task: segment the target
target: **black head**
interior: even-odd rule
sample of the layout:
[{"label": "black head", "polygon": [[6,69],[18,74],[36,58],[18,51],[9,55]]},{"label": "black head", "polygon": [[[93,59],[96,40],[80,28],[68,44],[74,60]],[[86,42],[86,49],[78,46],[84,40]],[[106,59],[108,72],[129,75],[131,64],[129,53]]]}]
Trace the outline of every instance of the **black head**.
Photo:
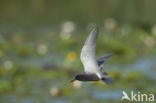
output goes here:
[{"label": "black head", "polygon": [[82,81],[84,78],[84,76],[82,75],[76,75],[74,79],[69,82],[74,82],[76,80]]},{"label": "black head", "polygon": [[80,81],[84,79],[84,75],[76,75],[75,79]]}]

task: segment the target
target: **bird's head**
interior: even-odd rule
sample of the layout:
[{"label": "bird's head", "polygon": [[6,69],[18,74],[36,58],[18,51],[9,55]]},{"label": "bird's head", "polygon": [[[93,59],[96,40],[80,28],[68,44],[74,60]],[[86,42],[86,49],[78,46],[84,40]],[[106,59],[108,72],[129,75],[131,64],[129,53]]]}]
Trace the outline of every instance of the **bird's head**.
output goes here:
[{"label": "bird's head", "polygon": [[74,82],[76,80],[82,81],[83,77],[82,75],[76,75],[74,79],[69,82]]}]

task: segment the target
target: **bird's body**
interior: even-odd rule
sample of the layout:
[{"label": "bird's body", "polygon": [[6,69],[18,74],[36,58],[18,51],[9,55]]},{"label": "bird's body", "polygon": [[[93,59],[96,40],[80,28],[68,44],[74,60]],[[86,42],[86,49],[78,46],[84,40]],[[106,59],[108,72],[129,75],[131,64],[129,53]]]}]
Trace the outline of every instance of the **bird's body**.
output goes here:
[{"label": "bird's body", "polygon": [[97,75],[95,74],[80,74],[76,76],[76,79],[82,81],[98,81],[99,79]]},{"label": "bird's body", "polygon": [[81,51],[80,58],[83,64],[84,68],[84,74],[77,75],[72,81],[76,80],[83,81],[94,81],[103,80],[105,83],[110,84],[112,82],[112,78],[106,76],[109,75],[105,72],[106,73],[102,73],[103,64],[107,61],[108,58],[112,56],[111,54],[105,56],[98,59],[96,59],[96,44],[98,33],[98,29],[96,26],[96,28],[92,30],[92,31],[86,40],[84,45]]}]

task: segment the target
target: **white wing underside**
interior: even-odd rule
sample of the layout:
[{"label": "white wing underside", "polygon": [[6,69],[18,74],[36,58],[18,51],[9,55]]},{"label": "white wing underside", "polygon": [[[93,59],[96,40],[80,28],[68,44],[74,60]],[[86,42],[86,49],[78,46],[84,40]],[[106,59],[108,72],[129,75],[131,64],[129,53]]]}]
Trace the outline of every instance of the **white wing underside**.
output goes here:
[{"label": "white wing underside", "polygon": [[98,29],[97,27],[94,29],[93,30],[88,37],[81,51],[80,58],[82,62],[84,67],[85,73],[96,74],[100,77],[102,76],[102,74],[99,67],[97,63],[96,56],[96,42],[98,33]]}]

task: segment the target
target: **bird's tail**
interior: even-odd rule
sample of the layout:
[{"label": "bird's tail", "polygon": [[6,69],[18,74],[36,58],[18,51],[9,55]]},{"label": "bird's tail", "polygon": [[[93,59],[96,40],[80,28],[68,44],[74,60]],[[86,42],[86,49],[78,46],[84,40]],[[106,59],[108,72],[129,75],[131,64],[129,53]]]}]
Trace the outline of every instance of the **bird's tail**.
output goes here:
[{"label": "bird's tail", "polygon": [[106,77],[106,76],[101,79],[101,80],[107,84],[111,84],[113,81],[114,80],[110,77]]}]

